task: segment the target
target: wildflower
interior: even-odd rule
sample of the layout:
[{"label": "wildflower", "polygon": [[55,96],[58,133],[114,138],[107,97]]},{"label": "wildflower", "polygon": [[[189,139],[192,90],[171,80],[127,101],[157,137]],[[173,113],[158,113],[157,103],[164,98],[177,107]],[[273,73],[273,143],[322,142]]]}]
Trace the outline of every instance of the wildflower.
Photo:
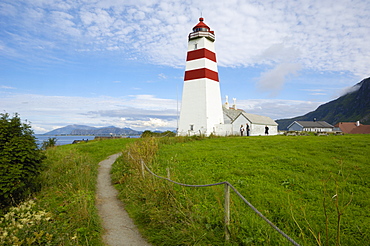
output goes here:
[{"label": "wildflower", "polygon": [[36,240],[36,238],[26,238],[27,244],[29,245],[33,244]]},{"label": "wildflower", "polygon": [[53,236],[52,234],[46,233],[46,239],[49,241],[51,241]]}]

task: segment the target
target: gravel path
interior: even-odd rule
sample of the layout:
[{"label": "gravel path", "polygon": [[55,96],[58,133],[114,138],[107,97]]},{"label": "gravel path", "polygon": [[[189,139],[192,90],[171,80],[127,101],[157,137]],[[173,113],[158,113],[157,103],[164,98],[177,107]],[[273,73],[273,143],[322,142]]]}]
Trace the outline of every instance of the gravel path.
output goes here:
[{"label": "gravel path", "polygon": [[99,165],[97,183],[97,191],[96,202],[100,217],[101,217],[104,230],[103,239],[105,244],[111,246],[151,246],[142,237],[133,222],[124,209],[121,201],[117,197],[118,192],[112,185],[110,174],[111,166],[121,154],[116,154],[111,156],[110,156],[105,160],[100,162]]}]

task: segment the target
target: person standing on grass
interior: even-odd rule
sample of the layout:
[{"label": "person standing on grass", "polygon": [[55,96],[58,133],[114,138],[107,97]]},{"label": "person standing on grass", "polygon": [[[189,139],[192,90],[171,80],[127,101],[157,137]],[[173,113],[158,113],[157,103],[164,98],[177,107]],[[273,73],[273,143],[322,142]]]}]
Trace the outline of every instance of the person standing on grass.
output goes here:
[{"label": "person standing on grass", "polygon": [[247,136],[249,136],[249,132],[250,130],[249,125],[250,124],[246,123],[246,132]]},{"label": "person standing on grass", "polygon": [[265,126],[265,135],[268,135],[269,133],[269,127],[267,126]]},{"label": "person standing on grass", "polygon": [[244,129],[243,125],[241,125],[240,129],[240,133],[242,137],[243,135]]}]

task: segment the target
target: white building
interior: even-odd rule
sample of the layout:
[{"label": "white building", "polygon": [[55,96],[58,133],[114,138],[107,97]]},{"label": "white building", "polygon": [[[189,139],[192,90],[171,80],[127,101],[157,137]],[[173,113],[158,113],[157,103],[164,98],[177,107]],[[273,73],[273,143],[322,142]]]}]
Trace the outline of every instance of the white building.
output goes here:
[{"label": "white building", "polygon": [[288,131],[298,131],[317,132],[329,132],[333,131],[334,126],[324,121],[294,121],[287,127],[288,129]]},{"label": "white building", "polygon": [[225,126],[230,125],[229,132],[224,135],[240,135],[240,129],[242,125],[244,131],[244,135],[247,135],[246,128],[247,123],[250,129],[249,134],[251,136],[256,136],[265,135],[265,131],[266,125],[268,128],[268,135],[278,135],[278,124],[273,120],[269,117],[247,113],[243,110],[236,108],[235,101],[233,107],[229,107],[227,101],[223,106],[224,120]]},{"label": "white building", "polygon": [[232,109],[228,105],[227,98],[225,105],[222,105],[216,57],[214,46],[215,36],[213,31],[203,22],[203,18],[199,18],[199,22],[193,29],[188,38],[188,47],[181,108],[177,136],[203,135],[208,136],[212,134],[220,136],[239,135],[241,126],[245,129],[247,123],[250,127],[250,136],[265,135],[265,128],[269,127],[269,135],[275,135],[278,133],[277,128],[277,123],[268,117],[250,114],[236,108],[235,101]]}]

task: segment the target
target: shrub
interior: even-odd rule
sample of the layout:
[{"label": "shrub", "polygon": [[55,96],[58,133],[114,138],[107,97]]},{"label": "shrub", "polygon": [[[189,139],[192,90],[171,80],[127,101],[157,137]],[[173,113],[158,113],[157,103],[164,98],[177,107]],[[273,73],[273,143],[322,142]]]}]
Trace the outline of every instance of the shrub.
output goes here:
[{"label": "shrub", "polygon": [[4,217],[0,218],[0,245],[52,245],[51,242],[53,235],[48,233],[43,230],[43,224],[48,224],[51,219],[51,214],[44,211],[35,209],[35,203],[33,200],[29,200],[16,207],[11,207],[8,213],[4,215]]},{"label": "shrub", "polygon": [[53,137],[55,138],[48,138],[48,140],[43,141],[41,148],[41,149],[46,150],[46,149],[51,147],[55,147],[57,142],[57,138]]},{"label": "shrub", "polygon": [[41,150],[37,146],[30,124],[22,123],[20,117],[16,113],[13,118],[8,117],[10,115],[6,113],[0,115],[0,197],[1,202],[0,207],[1,209],[17,202],[26,196],[34,187],[35,181],[42,168],[42,161],[45,157]]},{"label": "shrub", "polygon": [[175,137],[176,135],[177,134],[171,131],[159,132],[154,132],[147,130],[146,130],[142,133],[141,138],[152,137]]}]

